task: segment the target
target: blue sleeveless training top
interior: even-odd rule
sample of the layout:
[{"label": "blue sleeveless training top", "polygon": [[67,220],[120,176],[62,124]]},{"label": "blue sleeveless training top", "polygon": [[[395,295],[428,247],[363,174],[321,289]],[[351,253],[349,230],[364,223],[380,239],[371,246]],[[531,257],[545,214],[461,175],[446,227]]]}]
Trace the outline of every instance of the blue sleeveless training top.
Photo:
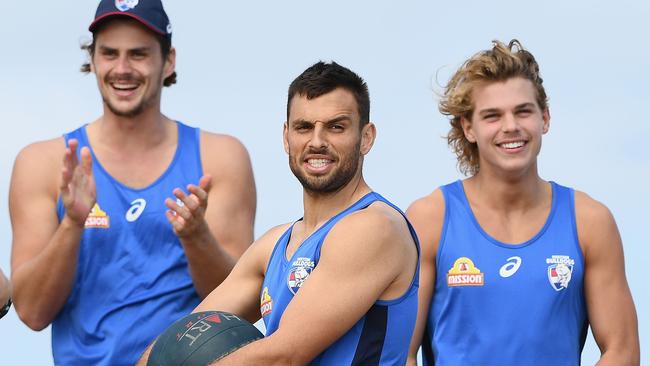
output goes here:
[{"label": "blue sleeveless training top", "polygon": [[578,241],[575,220],[573,190],[552,182],[552,203],[550,213],[544,226],[531,240],[515,245],[502,243],[489,236],[479,225],[471,210],[461,181],[441,187],[445,201],[445,219],[436,260],[436,283],[423,343],[423,359],[425,365],[447,366],[452,365],[528,365],[579,365],[581,352],[586,335],[587,323],[583,286],[584,260]]},{"label": "blue sleeveless training top", "polygon": [[[87,219],[80,246],[76,275],[70,296],[52,326],[52,345],[55,365],[133,365],[148,345],[174,321],[190,312],[199,302],[188,268],[188,263],[181,245],[165,216],[166,208],[164,201],[176,187],[183,189],[190,183],[196,184],[202,175],[199,144],[199,130],[178,122],[178,142],[175,155],[167,170],[154,182],[146,188],[134,189],[121,184],[107,173],[93,154],[93,172],[97,189],[97,202]],[[84,126],[65,135],[66,144],[71,137],[77,139],[80,147],[89,145]],[[64,207],[59,199],[58,213],[60,220],[64,214]]]},{"label": "blue sleeveless training top", "polygon": [[[370,309],[351,329],[313,360],[309,365],[405,365],[410,341],[417,313],[417,294],[419,270],[419,264],[411,285],[405,293],[397,299],[386,301],[378,300]],[[293,255],[291,260],[287,260],[285,253],[290,238],[293,224],[278,240],[270,258],[262,288],[261,301],[261,311],[268,335],[272,334],[277,329],[284,310],[312,271],[318,265],[321,247],[327,234],[338,221],[350,213],[363,209],[377,201],[384,202],[397,210],[404,216],[400,210],[377,193],[370,192],[350,207],[333,217],[304,241]],[[419,246],[415,232],[407,220],[408,227],[419,251]]]}]

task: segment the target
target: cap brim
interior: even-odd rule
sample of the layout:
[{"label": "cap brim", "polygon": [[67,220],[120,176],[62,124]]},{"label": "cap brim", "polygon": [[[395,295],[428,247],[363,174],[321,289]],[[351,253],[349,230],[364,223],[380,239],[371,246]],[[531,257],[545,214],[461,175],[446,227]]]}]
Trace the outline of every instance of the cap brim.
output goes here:
[{"label": "cap brim", "polygon": [[107,19],[108,18],[117,16],[128,17],[138,21],[152,31],[163,36],[168,37],[171,35],[155,27],[142,18],[134,14],[126,12],[110,12],[102,15],[96,18],[91,24],[88,28],[90,32],[94,32],[99,23]]}]

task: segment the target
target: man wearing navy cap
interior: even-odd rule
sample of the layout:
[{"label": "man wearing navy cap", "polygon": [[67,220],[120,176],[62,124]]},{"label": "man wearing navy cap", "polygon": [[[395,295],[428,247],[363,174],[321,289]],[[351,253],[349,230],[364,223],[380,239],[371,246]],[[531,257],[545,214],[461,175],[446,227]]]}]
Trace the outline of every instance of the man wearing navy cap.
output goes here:
[{"label": "man wearing navy cap", "polygon": [[164,116],[160,109],[162,87],[176,83],[175,50],[171,46],[172,28],[160,0],[101,0],[91,26],[92,42],[84,47],[89,53],[89,61],[81,70],[94,73],[103,102],[103,114],[96,120],[58,138],[29,145],[17,156],[12,176],[9,201],[13,232],[12,272],[13,296],[18,315],[31,329],[40,330],[52,324],[52,345],[55,365],[132,365],[148,344],[174,320],[188,313],[225,278],[238,258],[252,241],[255,204],[255,188],[248,154],[240,142],[232,137],[201,131]]}]

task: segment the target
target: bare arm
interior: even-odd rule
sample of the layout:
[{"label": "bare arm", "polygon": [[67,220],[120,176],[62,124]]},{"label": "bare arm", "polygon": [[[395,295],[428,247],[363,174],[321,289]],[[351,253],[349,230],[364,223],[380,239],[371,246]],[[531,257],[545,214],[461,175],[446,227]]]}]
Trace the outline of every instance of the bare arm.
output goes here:
[{"label": "bare arm", "polygon": [[436,254],[438,249],[444,218],[444,211],[445,207],[442,192],[438,189],[431,194],[414,202],[407,210],[407,215],[418,235],[421,249],[420,266],[420,277],[418,297],[418,315],[410,346],[407,364],[413,366],[417,365],[417,353],[422,343],[423,336],[427,321],[430,306],[434,291],[436,275]]},{"label": "bare arm", "polygon": [[222,135],[218,135],[202,132],[201,153],[205,175],[197,185],[189,185],[187,195],[180,189],[175,189],[173,195],[184,203],[183,207],[177,205],[175,200],[169,199],[165,202],[170,209],[167,216],[183,246],[189,263],[190,272],[196,289],[201,297],[205,297],[227,277],[237,260],[253,241],[253,225],[256,202],[256,193],[250,160],[244,146],[236,139]]},{"label": "bare arm", "polygon": [[306,364],[339,338],[353,326],[378,299],[398,298],[408,287],[415,272],[417,253],[404,222],[400,219],[402,227],[394,221],[388,222],[383,214],[359,212],[344,218],[332,230],[324,242],[319,263],[284,312],[278,330],[268,337],[250,344],[219,361],[217,365],[299,365]]},{"label": "bare arm", "polygon": [[615,221],[609,210],[603,205],[580,192],[576,192],[576,217],[579,239],[585,255],[585,273],[584,286],[589,320],[595,340],[601,351],[601,357],[597,365],[640,365],[639,339],[636,312],[625,274],[623,250],[620,236]]},{"label": "bare arm", "polygon": [[[9,202],[13,233],[12,264],[13,299],[18,316],[32,329],[40,330],[48,326],[63,306],[72,288],[77,264],[77,259],[80,240],[86,218],[95,201],[95,188],[92,176],[90,152],[86,147],[82,151],[82,162],[77,161],[76,153],[77,141],[70,141],[70,148],[65,148],[62,138],[28,146],[17,157],[12,175]],[[56,203],[59,192],[66,207],[66,214],[60,224],[56,212]],[[63,165],[53,159],[64,154]]]},{"label": "bare arm", "polygon": [[[289,225],[282,225],[270,230],[252,245],[239,260],[227,278],[199,304],[193,312],[216,310],[228,312],[239,316],[254,324],[260,317],[259,299],[265,271],[270,254],[277,240]],[[137,365],[146,365],[153,344],[146,349]]]}]

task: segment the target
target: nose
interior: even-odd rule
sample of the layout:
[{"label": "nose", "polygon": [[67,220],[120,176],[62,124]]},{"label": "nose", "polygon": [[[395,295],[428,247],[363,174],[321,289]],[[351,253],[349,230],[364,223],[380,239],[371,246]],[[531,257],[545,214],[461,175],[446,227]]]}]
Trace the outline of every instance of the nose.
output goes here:
[{"label": "nose", "polygon": [[130,73],[131,69],[130,61],[127,55],[121,55],[116,59],[116,64],[114,70],[117,74],[126,74]]},{"label": "nose", "polygon": [[511,113],[506,113],[503,117],[501,121],[501,131],[505,133],[517,131],[519,126],[517,119],[515,115]]},{"label": "nose", "polygon": [[321,123],[316,123],[312,131],[309,142],[309,147],[315,150],[319,150],[327,148],[327,140],[325,135],[326,131],[325,126]]}]

